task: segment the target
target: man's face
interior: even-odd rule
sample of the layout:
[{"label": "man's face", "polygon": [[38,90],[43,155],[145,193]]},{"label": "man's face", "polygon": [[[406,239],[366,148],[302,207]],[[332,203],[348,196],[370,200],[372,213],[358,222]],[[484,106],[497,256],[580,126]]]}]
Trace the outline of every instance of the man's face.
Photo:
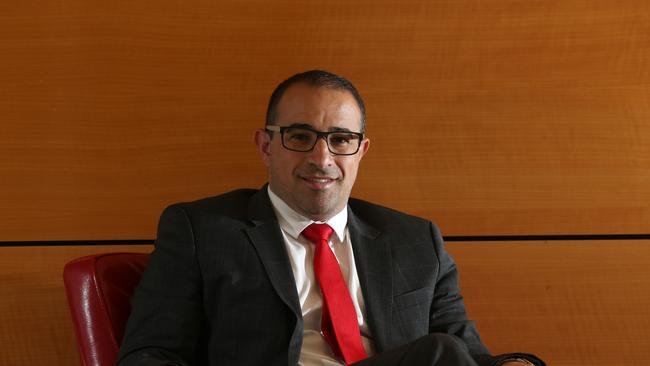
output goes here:
[{"label": "man's face", "polygon": [[[359,164],[369,145],[369,139],[362,140],[358,153],[345,156],[330,154],[325,139],[319,139],[311,152],[295,152],[283,148],[280,133],[273,133],[273,139],[263,130],[257,130],[256,135],[256,144],[268,169],[270,189],[292,208],[299,213],[313,220],[327,220],[346,206],[356,177]],[[292,85],[286,90],[279,103],[277,109],[275,124],[279,126],[306,125],[318,131],[348,130],[354,132],[360,132],[361,113],[354,98],[348,91],[312,86],[302,83]]]}]

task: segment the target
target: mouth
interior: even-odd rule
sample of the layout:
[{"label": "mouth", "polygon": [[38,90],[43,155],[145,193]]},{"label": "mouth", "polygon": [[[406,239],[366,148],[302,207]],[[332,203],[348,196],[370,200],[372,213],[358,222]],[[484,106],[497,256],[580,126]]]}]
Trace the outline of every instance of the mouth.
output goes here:
[{"label": "mouth", "polygon": [[305,177],[300,178],[307,183],[308,187],[315,190],[323,190],[328,188],[335,183],[336,179],[328,177],[310,176]]}]

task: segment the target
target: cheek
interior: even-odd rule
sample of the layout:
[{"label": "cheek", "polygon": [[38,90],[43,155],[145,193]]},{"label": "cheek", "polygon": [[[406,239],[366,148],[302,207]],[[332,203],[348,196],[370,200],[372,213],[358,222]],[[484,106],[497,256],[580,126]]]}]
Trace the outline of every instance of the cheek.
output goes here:
[{"label": "cheek", "polygon": [[280,180],[285,181],[289,181],[293,175],[294,167],[294,162],[291,158],[291,156],[280,154],[278,154],[273,157],[271,168],[273,175]]},{"label": "cheek", "polygon": [[346,162],[342,164],[339,164],[339,168],[342,172],[343,175],[345,179],[348,184],[352,184],[355,180],[358,168],[358,163],[355,161],[349,161],[351,162]]}]

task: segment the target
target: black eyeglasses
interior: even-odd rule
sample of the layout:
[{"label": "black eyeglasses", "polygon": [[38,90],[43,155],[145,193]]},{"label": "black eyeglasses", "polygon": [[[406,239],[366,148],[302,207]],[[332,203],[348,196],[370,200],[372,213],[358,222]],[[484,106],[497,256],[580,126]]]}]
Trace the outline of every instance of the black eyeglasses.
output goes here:
[{"label": "black eyeglasses", "polygon": [[327,142],[328,150],[335,155],[353,155],[357,153],[360,147],[360,144],[364,137],[363,133],[344,131],[339,131],[321,132],[305,127],[267,125],[265,129],[270,132],[280,132],[281,134],[283,147],[289,150],[299,152],[309,152],[314,148],[319,138],[323,138]]}]

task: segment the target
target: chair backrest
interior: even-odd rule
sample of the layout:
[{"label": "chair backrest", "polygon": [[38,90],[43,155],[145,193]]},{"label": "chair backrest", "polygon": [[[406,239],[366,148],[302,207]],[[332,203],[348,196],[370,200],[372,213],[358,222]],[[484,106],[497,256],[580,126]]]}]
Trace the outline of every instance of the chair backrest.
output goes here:
[{"label": "chair backrest", "polygon": [[106,366],[115,364],[125,328],[131,309],[130,298],[141,277],[149,258],[149,254],[135,253],[109,253],[83,257],[72,261],[65,265],[63,273],[66,293],[71,311],[82,366]]}]

